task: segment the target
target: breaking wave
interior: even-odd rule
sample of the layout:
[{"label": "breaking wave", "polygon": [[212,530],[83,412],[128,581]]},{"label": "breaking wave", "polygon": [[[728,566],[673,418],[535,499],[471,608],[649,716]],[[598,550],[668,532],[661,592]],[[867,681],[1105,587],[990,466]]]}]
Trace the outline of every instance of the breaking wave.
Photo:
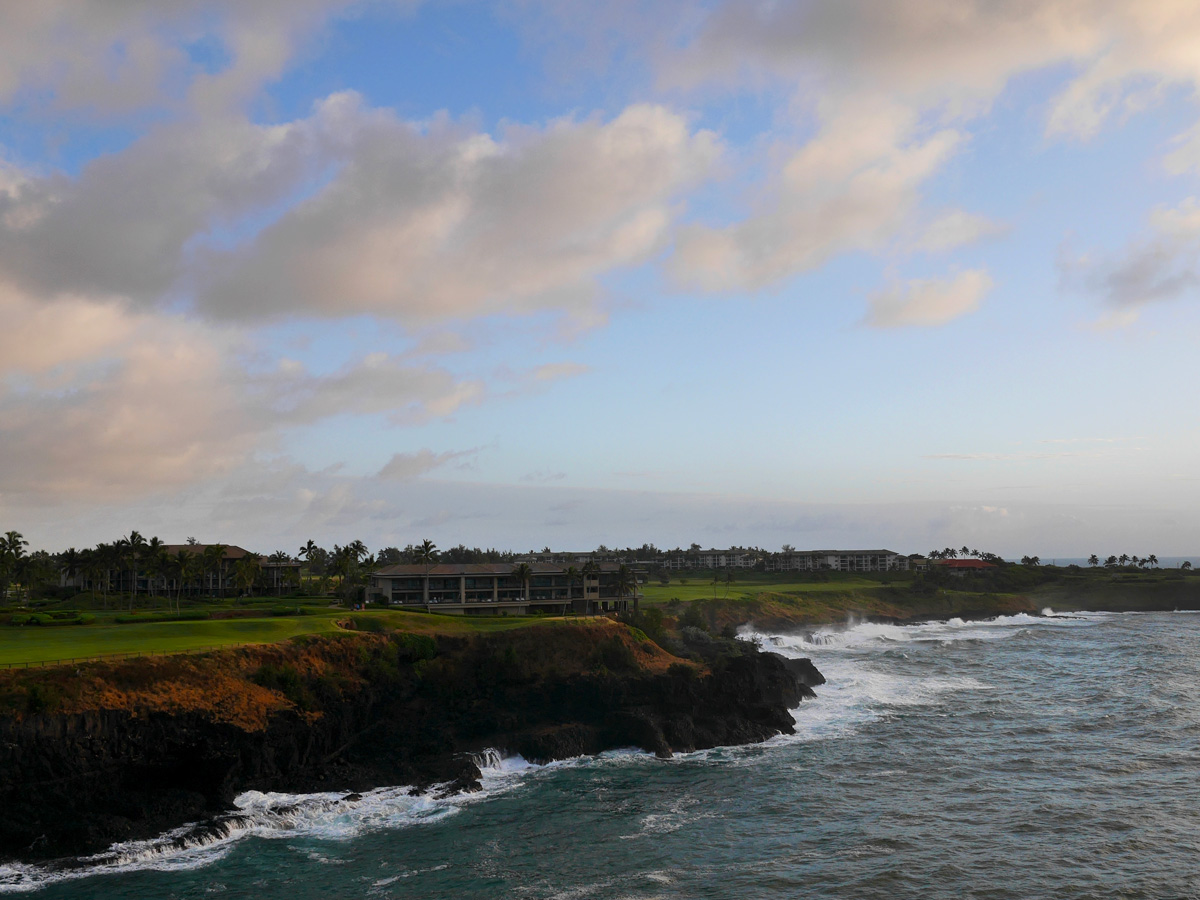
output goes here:
[{"label": "breaking wave", "polygon": [[458,812],[465,805],[515,789],[527,772],[541,768],[518,756],[504,757],[493,749],[475,757],[480,769],[482,791],[469,794],[449,794],[439,785],[423,792],[407,787],[385,787],[359,793],[335,792],[300,794],[248,791],[235,798],[236,811],[206,822],[188,824],[153,839],[115,844],[106,851],[91,856],[40,864],[0,864],[0,894],[33,891],[54,883],[97,875],[148,870],[168,872],[201,868],[223,858],[241,840],[251,837],[266,839],[290,839],[305,837],[336,841],[349,840],[365,832],[437,822]]}]

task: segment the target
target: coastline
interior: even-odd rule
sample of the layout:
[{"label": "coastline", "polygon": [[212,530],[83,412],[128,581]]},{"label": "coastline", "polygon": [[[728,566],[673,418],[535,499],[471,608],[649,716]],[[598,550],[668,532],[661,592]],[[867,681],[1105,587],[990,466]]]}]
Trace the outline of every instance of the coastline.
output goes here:
[{"label": "coastline", "polygon": [[[0,715],[0,859],[25,862],[83,856],[120,842],[157,837],[177,827],[234,813],[233,798],[249,790],[300,793],[367,790],[400,784],[415,790],[473,791],[479,788],[479,754],[490,748],[537,763],[635,746],[658,755],[761,741],[795,728],[790,714],[823,678],[810,664],[731,642],[701,662],[673,657],[629,627],[604,620],[579,627],[536,627],[468,638],[416,638],[407,634],[355,634],[189,656],[40,670],[34,675],[5,673],[0,685],[10,703],[23,690],[28,711]],[[55,707],[36,709],[57,691]]]}]

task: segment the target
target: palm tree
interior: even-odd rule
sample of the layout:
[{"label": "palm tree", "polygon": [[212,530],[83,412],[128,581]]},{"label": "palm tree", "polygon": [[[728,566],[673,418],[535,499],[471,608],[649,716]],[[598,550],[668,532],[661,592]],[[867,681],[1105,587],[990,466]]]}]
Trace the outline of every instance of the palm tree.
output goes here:
[{"label": "palm tree", "polygon": [[186,549],[181,549],[173,560],[174,570],[178,579],[178,587],[176,597],[176,608],[178,613],[181,609],[181,597],[185,584],[197,570],[200,558],[194,553]]},{"label": "palm tree", "polygon": [[421,545],[416,548],[416,554],[417,562],[425,566],[425,576],[423,580],[423,600],[425,604],[429,604],[429,573],[437,557],[437,547],[430,539],[423,539]]},{"label": "palm tree", "polygon": [[[588,579],[597,579],[600,573],[600,568],[597,562],[590,558],[583,566],[580,572],[584,585],[584,597],[587,597],[586,583]],[[585,608],[589,613],[593,613],[597,610],[590,604],[585,604]]]},{"label": "palm tree", "polygon": [[529,603],[529,582],[532,574],[532,570],[528,563],[522,562],[514,566],[512,572],[512,576],[518,580],[522,586],[523,597],[525,602]]},{"label": "palm tree", "polygon": [[1121,566],[1125,566],[1129,563],[1130,559],[1129,555],[1123,554],[1119,557],[1118,561]]},{"label": "palm tree", "polygon": [[1096,554],[1092,554],[1088,559],[1088,564],[1093,567],[1098,566],[1099,564],[1099,559]]},{"label": "palm tree", "polygon": [[74,579],[80,572],[82,564],[82,558],[80,553],[73,546],[59,555],[60,572],[67,580],[71,582],[71,586],[75,588]]},{"label": "palm tree", "polygon": [[285,551],[279,550],[272,554],[267,560],[273,565],[273,582],[275,594],[279,595],[279,583],[280,567],[286,563],[291,562],[291,556]]},{"label": "palm tree", "polygon": [[565,571],[565,576],[568,582],[568,593],[567,598],[569,604],[573,598],[573,587],[576,582],[580,580],[581,576],[579,569],[574,565],[569,565]]},{"label": "palm tree", "polygon": [[148,573],[152,574],[157,578],[161,578],[166,595],[168,607],[170,602],[170,586],[169,582],[174,572],[175,566],[173,558],[160,541],[151,551],[151,548],[156,538],[148,545],[147,562]]},{"label": "palm tree", "polygon": [[138,531],[133,530],[128,537],[120,539],[117,543],[126,553],[126,558],[131,567],[132,572],[133,588],[130,603],[130,610],[133,610],[136,600],[138,584],[138,571],[140,558],[147,545],[145,538]]},{"label": "palm tree", "polygon": [[616,576],[616,588],[619,600],[632,593],[634,604],[634,613],[636,614],[639,609],[639,599],[637,591],[637,584],[636,579],[631,570],[625,564],[621,564],[618,569]]},{"label": "palm tree", "polygon": [[1186,560],[1181,564],[1180,569],[1183,571],[1190,571],[1193,567],[1191,561]]},{"label": "palm tree", "polygon": [[1158,559],[1156,554],[1151,554],[1146,558],[1146,562],[1152,567],[1157,567],[1158,563]]},{"label": "palm tree", "polygon": [[0,584],[3,588],[3,598],[7,600],[8,588],[10,580],[16,580],[25,553],[24,548],[28,546],[28,541],[17,531],[8,531],[0,542]]},{"label": "palm tree", "polygon": [[1111,568],[1116,566],[1118,562],[1118,558],[1114,555],[1110,555],[1104,562],[1104,567]]},{"label": "palm tree", "polygon": [[252,553],[248,553],[237,562],[235,568],[235,582],[242,591],[252,596],[254,584],[261,573],[260,555]]},{"label": "palm tree", "polygon": [[[214,544],[206,547],[202,554],[202,563],[204,571],[209,575],[209,586],[213,596],[216,597],[216,589],[219,588],[223,597],[224,593],[224,560],[227,546],[219,544]],[[213,576],[214,572],[217,577],[214,585]]]}]

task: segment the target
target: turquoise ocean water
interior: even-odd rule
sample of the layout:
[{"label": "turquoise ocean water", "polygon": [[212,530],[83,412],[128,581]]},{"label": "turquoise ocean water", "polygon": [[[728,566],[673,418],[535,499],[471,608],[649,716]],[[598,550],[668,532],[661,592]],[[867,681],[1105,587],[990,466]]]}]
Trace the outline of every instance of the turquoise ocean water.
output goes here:
[{"label": "turquoise ocean water", "polygon": [[1200,896],[1200,614],[1176,613],[1025,617],[907,627],[862,625],[799,637],[747,634],[786,655],[810,656],[830,681],[796,713],[798,734],[756,746],[715,750],[660,760],[633,751],[536,767],[517,759],[489,759],[482,794],[445,799],[390,788],[347,801],[340,795],[243,795],[245,818],[228,836],[197,847],[158,842],[126,846],[77,869],[0,867],[0,891],[41,898],[440,898],[746,898],[755,897],[910,898],[1171,898]]}]

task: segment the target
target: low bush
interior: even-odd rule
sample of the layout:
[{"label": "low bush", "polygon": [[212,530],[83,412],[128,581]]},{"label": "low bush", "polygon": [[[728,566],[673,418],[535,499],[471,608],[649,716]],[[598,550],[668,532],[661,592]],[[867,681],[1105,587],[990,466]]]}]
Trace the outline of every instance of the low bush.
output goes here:
[{"label": "low bush", "polygon": [[614,636],[603,641],[598,644],[592,655],[593,665],[598,668],[603,667],[611,671],[626,671],[637,666],[636,659],[630,647],[618,637]]}]

